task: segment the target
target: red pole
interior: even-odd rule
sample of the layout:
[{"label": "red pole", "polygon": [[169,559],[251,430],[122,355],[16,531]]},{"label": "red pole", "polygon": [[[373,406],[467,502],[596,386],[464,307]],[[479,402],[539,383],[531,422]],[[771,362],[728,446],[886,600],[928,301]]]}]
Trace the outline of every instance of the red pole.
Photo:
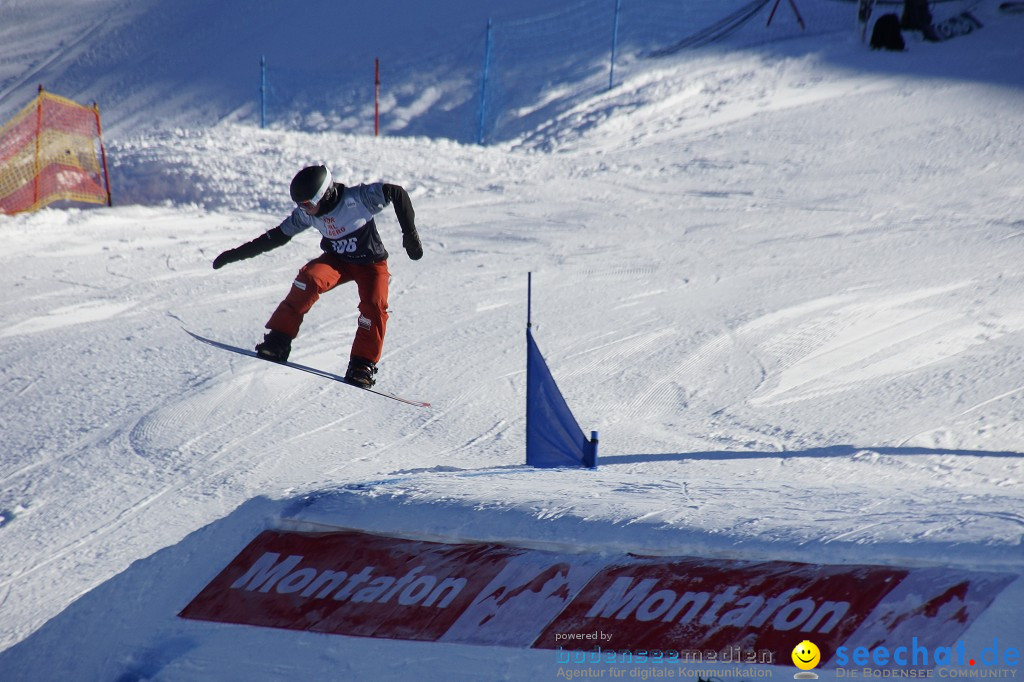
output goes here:
[{"label": "red pole", "polygon": [[43,97],[44,87],[40,84],[38,87],[37,104],[37,118],[35,148],[35,161],[33,187],[33,203],[32,210],[37,210],[39,201],[39,178],[41,170],[40,156],[41,152],[42,119]]},{"label": "red pole", "polygon": [[99,141],[103,171],[107,196],[107,203],[108,207],[112,206],[112,199],[107,160],[104,143],[103,142],[99,111],[97,103],[93,102],[93,109],[96,119],[97,134]]},{"label": "red pole", "polygon": [[375,107],[374,124],[375,137],[379,136],[379,97],[380,85],[379,62],[379,58],[375,58],[375,79],[374,102]]}]

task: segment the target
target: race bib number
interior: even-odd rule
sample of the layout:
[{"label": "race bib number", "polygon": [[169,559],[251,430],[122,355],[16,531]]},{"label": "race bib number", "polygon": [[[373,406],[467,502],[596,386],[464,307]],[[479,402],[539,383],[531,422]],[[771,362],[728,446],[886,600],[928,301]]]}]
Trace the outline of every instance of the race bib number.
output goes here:
[{"label": "race bib number", "polygon": [[341,254],[350,254],[355,252],[358,246],[356,236],[348,239],[331,240],[330,243],[334,252]]}]

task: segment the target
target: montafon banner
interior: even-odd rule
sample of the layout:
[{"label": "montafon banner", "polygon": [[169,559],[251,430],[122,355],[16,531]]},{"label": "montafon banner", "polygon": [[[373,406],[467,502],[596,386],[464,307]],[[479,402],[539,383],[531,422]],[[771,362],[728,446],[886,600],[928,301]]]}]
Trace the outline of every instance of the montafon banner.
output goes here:
[{"label": "montafon banner", "polygon": [[[1016,576],[941,568],[906,568],[865,565],[823,565],[789,562],[570,554],[484,543],[451,544],[394,538],[356,532],[311,533],[263,531],[214,578],[179,615],[185,618],[355,636],[588,652],[672,652],[683,661],[689,652],[711,652],[717,660],[788,665],[791,650],[802,641],[812,641],[820,651],[820,666],[843,665],[858,647],[873,651],[931,652],[951,645]],[[936,657],[915,656],[915,665],[934,666]]]}]

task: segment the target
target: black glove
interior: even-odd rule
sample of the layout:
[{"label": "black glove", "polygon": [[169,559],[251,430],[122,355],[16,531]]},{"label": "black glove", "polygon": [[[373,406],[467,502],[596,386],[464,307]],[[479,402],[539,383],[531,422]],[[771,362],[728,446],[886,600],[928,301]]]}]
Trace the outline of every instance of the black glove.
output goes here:
[{"label": "black glove", "polygon": [[423,250],[421,242],[415,229],[407,230],[403,235],[403,246],[411,260],[419,260],[423,255]]},{"label": "black glove", "polygon": [[423,249],[415,225],[415,213],[410,199],[407,192],[401,186],[390,184],[382,184],[382,191],[386,202],[393,204],[403,235],[403,246],[409,256],[413,260],[419,260],[423,255]]},{"label": "black glove", "polygon": [[221,253],[213,260],[213,268],[218,269],[230,263],[251,258],[276,248],[290,241],[291,237],[284,234],[278,226],[270,230],[259,237],[238,247]]},{"label": "black glove", "polygon": [[243,257],[238,254],[238,249],[232,249],[223,252],[216,257],[213,262],[213,269],[219,269],[227,264],[235,262],[243,259]]}]

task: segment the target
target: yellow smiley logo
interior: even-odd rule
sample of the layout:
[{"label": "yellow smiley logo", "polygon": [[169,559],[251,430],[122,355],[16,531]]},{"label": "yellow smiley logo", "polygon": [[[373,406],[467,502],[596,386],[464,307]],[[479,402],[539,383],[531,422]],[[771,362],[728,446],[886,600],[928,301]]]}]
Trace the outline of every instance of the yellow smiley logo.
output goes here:
[{"label": "yellow smiley logo", "polygon": [[819,648],[813,643],[805,639],[792,650],[792,658],[794,665],[802,670],[810,670],[816,667],[820,661],[821,656]]}]

